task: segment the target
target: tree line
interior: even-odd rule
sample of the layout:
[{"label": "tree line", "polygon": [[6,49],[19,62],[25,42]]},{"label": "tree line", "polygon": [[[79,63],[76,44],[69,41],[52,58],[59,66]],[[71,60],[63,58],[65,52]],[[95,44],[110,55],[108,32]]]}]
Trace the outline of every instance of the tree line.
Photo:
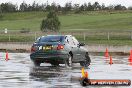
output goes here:
[{"label": "tree line", "polygon": [[63,6],[60,5],[55,3],[54,1],[52,4],[47,3],[49,2],[39,5],[41,4],[36,3],[35,0],[32,4],[28,4],[23,1],[19,6],[17,4],[13,4],[9,2],[7,3],[1,3],[0,6],[0,13],[15,12],[25,12],[29,11],[27,12],[32,11],[46,11],[53,10],[57,12],[58,11],[64,12],[65,13],[69,11],[76,11],[74,12],[78,13],[82,11],[91,11],[106,10],[132,10],[132,6],[128,7],[128,8],[124,6],[120,5],[122,4],[112,5],[107,6],[103,3],[104,4],[101,4],[97,2],[96,2],[92,4],[91,2],[86,3],[79,5],[81,4],[73,4],[70,2],[65,3],[65,5]]}]

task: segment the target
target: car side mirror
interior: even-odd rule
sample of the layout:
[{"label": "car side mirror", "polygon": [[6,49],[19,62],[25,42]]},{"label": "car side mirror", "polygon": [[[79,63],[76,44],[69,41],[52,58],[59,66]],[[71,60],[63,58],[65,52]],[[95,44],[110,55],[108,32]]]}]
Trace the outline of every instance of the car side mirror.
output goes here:
[{"label": "car side mirror", "polygon": [[79,43],[79,46],[85,46],[85,43]]}]

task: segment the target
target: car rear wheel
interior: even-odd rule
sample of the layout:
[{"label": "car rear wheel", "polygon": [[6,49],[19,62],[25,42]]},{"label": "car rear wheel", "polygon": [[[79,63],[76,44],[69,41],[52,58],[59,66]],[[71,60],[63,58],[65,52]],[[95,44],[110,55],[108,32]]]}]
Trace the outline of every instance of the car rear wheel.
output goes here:
[{"label": "car rear wheel", "polygon": [[40,66],[41,62],[39,61],[34,61],[34,65],[36,66]]},{"label": "car rear wheel", "polygon": [[65,59],[65,66],[68,67],[72,67],[72,56],[70,54],[69,57],[66,61]]},{"label": "car rear wheel", "polygon": [[81,61],[80,64],[80,65],[84,67],[88,67],[90,65],[91,61],[90,57],[89,56],[87,52],[85,55],[85,61]]}]

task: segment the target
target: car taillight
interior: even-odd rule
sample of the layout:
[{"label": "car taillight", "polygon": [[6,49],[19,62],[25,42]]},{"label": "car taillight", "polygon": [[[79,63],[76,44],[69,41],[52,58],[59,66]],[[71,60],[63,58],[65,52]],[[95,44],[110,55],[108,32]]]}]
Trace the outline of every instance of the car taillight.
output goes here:
[{"label": "car taillight", "polygon": [[36,46],[32,46],[31,49],[31,53],[35,52],[37,49],[37,47]]},{"label": "car taillight", "polygon": [[64,46],[60,44],[59,44],[57,48],[57,50],[65,49],[64,48]]}]

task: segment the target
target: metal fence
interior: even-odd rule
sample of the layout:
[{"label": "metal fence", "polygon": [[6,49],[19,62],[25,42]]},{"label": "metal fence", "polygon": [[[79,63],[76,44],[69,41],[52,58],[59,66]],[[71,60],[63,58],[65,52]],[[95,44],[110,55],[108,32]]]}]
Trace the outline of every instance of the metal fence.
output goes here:
[{"label": "metal fence", "polygon": [[93,40],[93,41],[96,40],[108,40],[106,41],[113,40],[132,40],[132,31],[90,31],[92,30],[88,31],[78,31],[74,32],[76,31],[72,32],[73,31],[69,32],[64,31],[66,32],[42,32],[38,31],[32,32],[31,31],[27,32],[26,31],[24,32],[18,31],[20,30],[14,31],[16,30],[11,30],[6,33],[4,31],[0,31],[0,42],[33,42],[35,41],[37,37],[48,35],[60,34],[64,35],[62,34],[67,35],[74,35],[78,40],[86,42],[86,41]]}]

